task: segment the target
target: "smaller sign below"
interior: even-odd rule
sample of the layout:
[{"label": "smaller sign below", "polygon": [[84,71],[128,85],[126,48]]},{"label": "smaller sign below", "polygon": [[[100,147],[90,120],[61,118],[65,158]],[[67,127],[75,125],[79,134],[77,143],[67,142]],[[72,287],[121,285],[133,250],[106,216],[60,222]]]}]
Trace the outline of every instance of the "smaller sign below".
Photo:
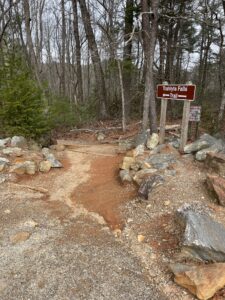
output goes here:
[{"label": "smaller sign below", "polygon": [[183,84],[185,85],[180,84],[176,84],[172,85],[168,84],[169,85],[158,85],[157,88],[157,97],[162,99],[181,100],[187,100],[191,101],[195,100],[195,95],[196,87],[195,85],[191,85]]},{"label": "smaller sign below", "polygon": [[189,121],[194,122],[200,122],[201,116],[201,108],[202,110],[201,106],[191,106],[190,109]]}]

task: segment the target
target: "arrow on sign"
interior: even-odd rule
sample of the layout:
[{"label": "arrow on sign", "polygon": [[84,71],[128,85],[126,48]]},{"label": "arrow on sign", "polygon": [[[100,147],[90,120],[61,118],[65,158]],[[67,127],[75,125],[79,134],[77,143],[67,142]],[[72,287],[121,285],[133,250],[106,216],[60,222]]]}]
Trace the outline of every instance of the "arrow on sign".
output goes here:
[{"label": "arrow on sign", "polygon": [[171,95],[167,94],[163,94],[163,97],[169,97]]}]

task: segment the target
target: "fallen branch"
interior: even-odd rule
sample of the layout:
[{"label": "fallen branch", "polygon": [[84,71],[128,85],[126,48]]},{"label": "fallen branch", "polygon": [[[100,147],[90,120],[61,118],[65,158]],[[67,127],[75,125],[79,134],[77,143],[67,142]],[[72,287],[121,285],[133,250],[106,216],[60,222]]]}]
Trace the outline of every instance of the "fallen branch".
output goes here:
[{"label": "fallen branch", "polygon": [[174,136],[178,138],[180,138],[180,134],[178,134],[174,132],[169,131],[169,134]]},{"label": "fallen branch", "polygon": [[[81,128],[79,129],[75,128],[69,131],[72,132],[89,132],[94,133],[106,131],[115,130],[121,130],[123,129],[122,126],[117,126],[119,127],[115,127],[101,128],[95,128],[91,129],[87,128]],[[126,127],[130,127],[136,125],[141,124],[141,121],[138,122],[134,124],[127,125]]]},{"label": "fallen branch", "polygon": [[[180,124],[176,124],[174,125],[166,125],[165,128],[166,131],[170,131],[177,130],[181,128],[181,125]],[[160,128],[161,127],[158,127],[158,131]]]},{"label": "fallen branch", "polygon": [[23,188],[24,188],[36,191],[44,194],[48,194],[50,192],[46,189],[41,187],[34,187],[26,185],[17,184],[15,183],[10,183],[18,187]]}]

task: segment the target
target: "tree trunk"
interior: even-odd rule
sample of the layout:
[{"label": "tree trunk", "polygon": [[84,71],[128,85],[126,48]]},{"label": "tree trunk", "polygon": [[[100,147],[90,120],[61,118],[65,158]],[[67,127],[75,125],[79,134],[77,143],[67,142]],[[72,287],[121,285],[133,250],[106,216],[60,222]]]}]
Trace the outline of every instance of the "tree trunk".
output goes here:
[{"label": "tree trunk", "polygon": [[30,11],[30,7],[29,0],[23,0],[23,6],[25,18],[25,26],[27,43],[28,53],[31,67],[34,69],[35,76],[37,81],[38,81],[39,86],[41,86],[41,82],[39,74],[39,70],[35,53],[33,44],[31,31],[30,24],[31,20]]},{"label": "tree trunk", "polygon": [[133,12],[134,0],[127,0],[126,3],[125,14],[125,18],[124,39],[124,44],[125,42],[123,57],[124,61],[123,66],[123,82],[124,86],[125,108],[125,117],[127,120],[130,116],[130,113],[132,93],[131,89],[132,85],[132,40],[130,34],[132,33],[133,29]]},{"label": "tree trunk", "polygon": [[75,44],[76,42],[75,48],[76,46],[76,67],[78,90],[78,98],[81,103],[83,103],[84,102],[83,89],[82,69],[81,64],[81,47],[79,31],[78,17],[77,4],[77,0],[72,0],[73,4],[74,28]]},{"label": "tree trunk", "polygon": [[64,96],[65,96],[66,92],[66,85],[65,78],[66,66],[65,62],[66,56],[66,29],[65,10],[65,0],[61,0],[61,7],[62,21],[61,40],[61,70],[60,83],[60,87],[61,95]]},{"label": "tree trunk", "polygon": [[155,48],[157,35],[158,19],[158,10],[159,0],[151,0],[151,12],[152,10],[151,19],[151,28],[150,26],[149,9],[148,0],[142,0],[142,20],[143,40],[143,44],[145,59],[146,70],[145,75],[145,87],[144,100],[143,123],[143,129],[147,129],[149,124],[149,107],[150,109],[150,125],[151,133],[157,132],[157,118],[155,97],[155,93],[154,78],[153,69]]},{"label": "tree trunk", "polygon": [[99,116],[102,120],[103,119],[107,118],[106,93],[106,89],[105,84],[104,75],[98,50],[97,45],[91,24],[91,21],[89,12],[87,8],[85,0],[77,0],[79,1],[84,27],[87,38],[92,60],[95,74],[97,94],[99,102]]}]

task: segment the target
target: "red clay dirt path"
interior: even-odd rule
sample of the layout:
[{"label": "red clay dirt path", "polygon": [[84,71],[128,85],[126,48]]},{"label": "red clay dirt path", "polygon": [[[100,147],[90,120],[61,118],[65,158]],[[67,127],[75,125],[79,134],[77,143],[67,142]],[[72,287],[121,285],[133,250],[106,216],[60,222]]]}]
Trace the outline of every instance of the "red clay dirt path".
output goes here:
[{"label": "red clay dirt path", "polygon": [[136,192],[136,187],[133,185],[122,186],[119,181],[118,176],[118,170],[119,165],[122,160],[121,156],[115,154],[115,156],[105,157],[97,157],[92,159],[90,171],[90,179],[86,183],[82,184],[76,188],[71,199],[75,202],[82,205],[89,211],[97,213],[103,217],[108,224],[112,229],[122,229],[124,226],[124,222],[120,212],[120,206],[134,197]]}]

